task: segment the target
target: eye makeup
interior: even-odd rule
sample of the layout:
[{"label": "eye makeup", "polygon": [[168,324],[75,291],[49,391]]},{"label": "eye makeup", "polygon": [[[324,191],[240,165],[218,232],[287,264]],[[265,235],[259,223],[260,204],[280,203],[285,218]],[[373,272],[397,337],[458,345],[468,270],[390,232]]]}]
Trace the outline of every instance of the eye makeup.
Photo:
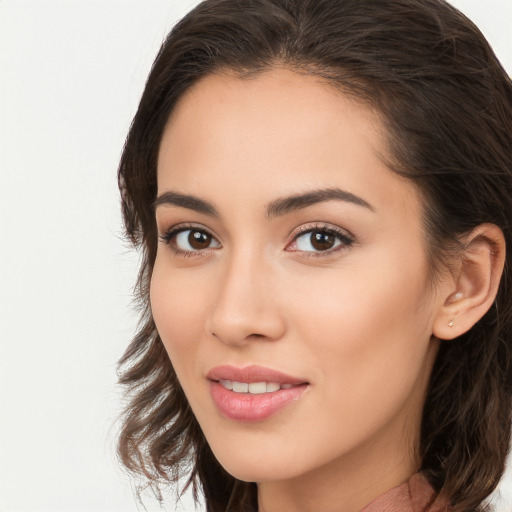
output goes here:
[{"label": "eye makeup", "polygon": [[286,251],[303,253],[309,257],[320,257],[330,255],[336,252],[350,248],[354,243],[354,237],[349,232],[331,224],[321,223],[313,223],[300,226],[291,236],[292,240],[286,247]]},{"label": "eye makeup", "polygon": [[221,248],[220,242],[203,226],[195,224],[180,224],[171,228],[159,236],[160,241],[170,247],[176,255],[189,256],[203,255],[207,252]]},{"label": "eye makeup", "polygon": [[[317,222],[305,224],[294,230],[290,236],[291,241],[286,244],[285,251],[300,253],[307,257],[316,257],[329,256],[339,251],[349,249],[354,243],[354,237],[347,231],[331,224]],[[223,247],[220,241],[204,226],[196,224],[178,224],[165,231],[159,238],[161,242],[169,246],[176,255],[183,256],[200,256]]]}]

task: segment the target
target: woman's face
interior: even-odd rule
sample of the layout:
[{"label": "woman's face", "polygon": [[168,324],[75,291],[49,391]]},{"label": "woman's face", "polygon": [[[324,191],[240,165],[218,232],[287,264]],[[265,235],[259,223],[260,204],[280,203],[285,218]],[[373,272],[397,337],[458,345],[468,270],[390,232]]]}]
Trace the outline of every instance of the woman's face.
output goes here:
[{"label": "woman's face", "polygon": [[414,453],[424,395],[437,348],[431,327],[444,298],[430,285],[421,220],[420,198],[413,185],[390,171],[379,157],[386,153],[384,132],[375,114],[314,77],[300,75],[285,69],[274,69],[246,80],[227,73],[203,79],[184,95],[172,113],[162,139],[158,164],[158,195],[156,217],[160,239],[151,285],[151,302],[155,323],[192,409],[216,457],[228,472],[245,481],[270,482],[364,472],[384,478],[402,472],[405,477],[417,468]]}]

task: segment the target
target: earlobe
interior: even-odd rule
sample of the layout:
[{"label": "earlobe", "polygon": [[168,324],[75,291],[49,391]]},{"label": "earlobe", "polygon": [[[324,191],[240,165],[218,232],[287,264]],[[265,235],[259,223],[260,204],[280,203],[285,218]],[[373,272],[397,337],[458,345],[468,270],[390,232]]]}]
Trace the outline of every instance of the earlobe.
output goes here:
[{"label": "earlobe", "polygon": [[487,312],[496,298],[505,260],[505,242],[503,234],[500,228],[493,224],[482,224],[473,229],[463,240],[463,249],[456,269],[455,282],[456,289],[448,294],[435,319],[433,326],[433,335],[440,339],[448,340],[453,339],[463,334],[473,327]]}]

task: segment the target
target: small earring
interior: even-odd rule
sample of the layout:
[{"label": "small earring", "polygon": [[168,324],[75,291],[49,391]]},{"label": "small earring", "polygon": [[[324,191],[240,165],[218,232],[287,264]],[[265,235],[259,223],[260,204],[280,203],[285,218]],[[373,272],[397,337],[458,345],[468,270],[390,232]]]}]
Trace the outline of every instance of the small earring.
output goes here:
[{"label": "small earring", "polygon": [[451,329],[452,326],[453,328],[454,322],[452,319],[448,324],[448,325]]}]

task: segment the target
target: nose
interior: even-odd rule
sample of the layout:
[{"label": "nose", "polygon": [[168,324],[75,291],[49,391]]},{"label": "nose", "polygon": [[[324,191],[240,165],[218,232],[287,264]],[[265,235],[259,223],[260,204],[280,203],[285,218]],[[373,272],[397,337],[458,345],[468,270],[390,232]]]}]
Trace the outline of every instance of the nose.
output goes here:
[{"label": "nose", "polygon": [[278,299],[277,280],[269,266],[253,257],[240,255],[225,264],[218,278],[218,291],[206,323],[208,334],[214,336],[227,345],[241,347],[257,339],[271,341],[277,340],[283,336],[286,329],[286,323]]}]

